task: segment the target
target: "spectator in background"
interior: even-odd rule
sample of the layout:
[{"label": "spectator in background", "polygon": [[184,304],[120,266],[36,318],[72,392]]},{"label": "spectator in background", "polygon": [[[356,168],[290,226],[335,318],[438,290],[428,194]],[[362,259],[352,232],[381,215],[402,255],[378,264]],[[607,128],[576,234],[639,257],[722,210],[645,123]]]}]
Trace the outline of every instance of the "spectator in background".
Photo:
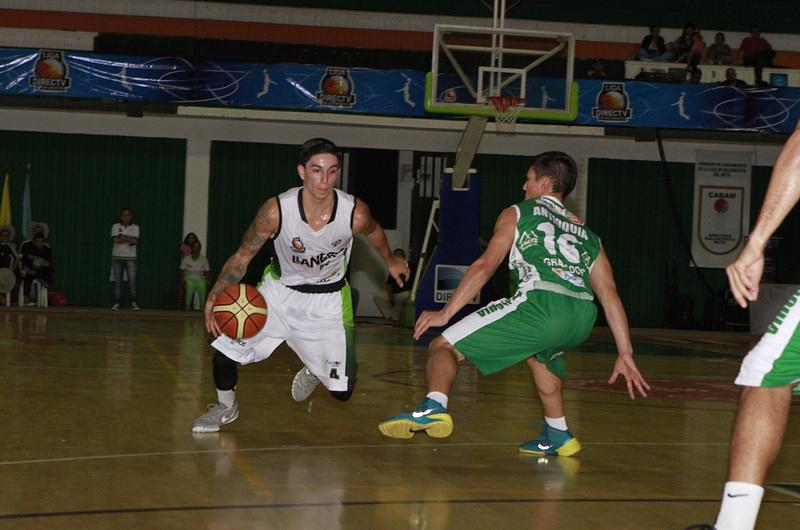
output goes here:
[{"label": "spectator in background", "polygon": [[185,310],[192,310],[194,294],[197,293],[199,297],[199,309],[205,309],[206,289],[208,284],[210,267],[206,257],[201,254],[201,244],[196,238],[192,246],[191,253],[183,258],[180,267],[180,278],[185,290]]},{"label": "spectator in background", "polygon": [[686,83],[691,84],[701,84],[702,74],[701,70],[695,66],[689,70],[689,77]]},{"label": "spectator in background", "polygon": [[724,33],[718,32],[715,36],[715,43],[708,47],[707,59],[711,64],[722,65],[730,65],[733,59],[733,55],[730,47],[726,42]]},{"label": "spectator in background", "polygon": [[[181,260],[192,253],[192,246],[194,242],[199,241],[195,233],[189,232],[185,237],[180,247]],[[184,309],[185,293],[185,285],[179,274],[178,293],[178,310]]]},{"label": "spectator in background", "polygon": [[180,248],[181,260],[192,253],[192,247],[194,243],[199,241],[195,233],[191,232],[186,235]]},{"label": "spectator in background", "polygon": [[739,58],[744,66],[750,66],[755,67],[755,77],[756,83],[761,83],[762,79],[762,71],[765,66],[772,66],[772,62],[775,56],[775,52],[769,42],[761,36],[761,29],[757,26],[752,26],[750,30],[750,36],[743,39],[740,45],[738,53]]},{"label": "spectator in background", "polygon": [[730,67],[725,70],[725,80],[718,83],[719,85],[724,86],[730,86],[740,88],[746,87],[747,85],[745,82],[737,78],[737,73],[735,68]]},{"label": "spectator in background", "polygon": [[605,71],[605,66],[601,58],[597,57],[593,59],[592,65],[586,74],[586,78],[604,80],[608,79],[608,75]]},{"label": "spectator in background", "polygon": [[697,29],[692,36],[692,46],[687,61],[690,68],[695,67],[702,62],[706,61],[708,50],[701,32]]},{"label": "spectator in background", "polygon": [[20,272],[23,280],[25,296],[31,297],[31,285],[34,279],[43,282],[46,286],[51,283],[53,271],[51,250],[42,231],[35,233],[33,239],[24,243],[21,248],[21,255]]},{"label": "spectator in background", "polygon": [[6,268],[14,271],[17,265],[19,256],[14,244],[13,245],[13,240],[15,232],[12,226],[5,225],[0,227],[0,268]]},{"label": "spectator in background", "polygon": [[[400,287],[391,275],[389,275],[383,289],[375,293],[373,300],[380,312],[387,321],[399,321],[403,307],[410,297],[411,291],[410,292],[412,282],[408,281],[404,283],[403,287]],[[393,252],[394,257],[406,260],[406,254],[404,250],[400,248],[396,248]],[[413,278],[413,273],[409,272],[409,278]]]},{"label": "spectator in background", "polygon": [[120,222],[112,224],[111,235],[113,244],[112,251],[112,268],[115,285],[115,302],[112,307],[115,312],[120,306],[123,278],[127,275],[130,302],[132,311],[140,309],[136,301],[137,248],[140,238],[140,231],[139,226],[133,223],[133,211],[128,208],[123,208],[120,213]]},{"label": "spectator in background", "polygon": [[694,43],[694,34],[696,31],[696,26],[692,23],[687,23],[683,28],[681,35],[674,41],[670,45],[673,61],[678,62],[688,62]]},{"label": "spectator in background", "polygon": [[649,26],[650,34],[643,38],[640,48],[637,53],[636,58],[640,60],[649,60],[663,62],[671,60],[672,55],[667,49],[664,39],[660,35],[660,26]]}]

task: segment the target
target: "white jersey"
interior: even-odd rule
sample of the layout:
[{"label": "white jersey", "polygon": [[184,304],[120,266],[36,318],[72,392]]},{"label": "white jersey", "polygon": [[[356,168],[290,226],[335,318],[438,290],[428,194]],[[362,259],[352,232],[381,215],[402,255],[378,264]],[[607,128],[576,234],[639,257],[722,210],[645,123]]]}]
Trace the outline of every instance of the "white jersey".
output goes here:
[{"label": "white jersey", "polygon": [[[112,258],[136,260],[137,254],[137,246],[126,243],[114,243],[112,247]],[[126,226],[121,223],[116,223],[112,225],[111,234],[111,238],[122,235],[136,238],[140,238],[140,230],[138,225],[132,223]]]},{"label": "white jersey", "polygon": [[302,203],[302,188],[293,188],[281,194],[278,198],[281,218],[279,230],[274,239],[275,252],[278,258],[279,271],[273,270],[273,274],[279,274],[279,282],[287,286],[312,285],[321,286],[337,283],[344,279],[351,251],[353,238],[352,223],[355,204],[355,197],[335,188],[333,209],[330,220],[318,231],[313,231],[306,221]]}]

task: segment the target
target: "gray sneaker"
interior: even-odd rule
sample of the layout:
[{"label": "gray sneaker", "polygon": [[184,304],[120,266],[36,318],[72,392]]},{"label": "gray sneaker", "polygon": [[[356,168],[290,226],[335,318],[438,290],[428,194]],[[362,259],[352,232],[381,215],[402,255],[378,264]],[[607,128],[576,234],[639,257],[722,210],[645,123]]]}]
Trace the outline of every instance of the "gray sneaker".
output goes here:
[{"label": "gray sneaker", "polygon": [[304,366],[295,376],[292,383],[291,392],[292,398],[296,401],[300,402],[303,401],[309,397],[319,383],[319,379],[315,376]]},{"label": "gray sneaker", "polygon": [[141,310],[140,309],[140,308],[136,302],[132,302],[131,305],[131,309],[135,311]]},{"label": "gray sneaker", "polygon": [[114,303],[111,308],[112,311],[116,311],[119,310],[120,306],[119,303]]},{"label": "gray sneaker", "polygon": [[208,405],[208,411],[196,419],[192,425],[192,432],[218,432],[222,426],[231,423],[237,419],[239,414],[237,400],[230,408],[220,403],[216,403]]}]

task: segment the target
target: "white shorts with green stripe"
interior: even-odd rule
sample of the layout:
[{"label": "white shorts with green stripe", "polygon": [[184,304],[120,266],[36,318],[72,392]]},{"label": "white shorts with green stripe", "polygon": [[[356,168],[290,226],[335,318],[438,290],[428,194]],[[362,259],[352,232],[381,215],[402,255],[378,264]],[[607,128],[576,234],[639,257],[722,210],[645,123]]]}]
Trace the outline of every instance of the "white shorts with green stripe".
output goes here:
[{"label": "white shorts with green stripe", "polygon": [[756,387],[778,387],[792,384],[795,393],[800,393],[800,302],[800,290],[791,296],[761,339],[743,360],[739,374],[735,381],[736,385]]},{"label": "white shorts with green stripe", "polygon": [[258,362],[268,358],[281,343],[285,342],[329,391],[346,391],[356,381],[357,366],[353,345],[353,318],[349,284],[340,291],[329,293],[303,293],[292,289],[267,275],[257,289],[264,297],[268,307],[267,323],[255,336],[245,339],[236,339],[222,335],[212,342],[213,347],[231,359],[241,364]]}]

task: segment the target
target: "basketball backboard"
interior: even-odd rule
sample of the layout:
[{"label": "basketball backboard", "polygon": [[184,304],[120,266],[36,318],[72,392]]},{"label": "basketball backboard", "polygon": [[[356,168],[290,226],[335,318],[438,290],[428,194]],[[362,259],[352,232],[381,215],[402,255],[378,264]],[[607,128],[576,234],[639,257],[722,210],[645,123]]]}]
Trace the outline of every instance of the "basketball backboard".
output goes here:
[{"label": "basketball backboard", "polygon": [[524,119],[571,121],[577,117],[578,88],[573,79],[574,39],[573,34],[494,27],[437,25],[434,30],[432,68],[427,77],[425,107],[428,112],[483,116],[495,116],[495,108],[488,98],[495,96],[507,96],[526,99],[517,117]]}]

